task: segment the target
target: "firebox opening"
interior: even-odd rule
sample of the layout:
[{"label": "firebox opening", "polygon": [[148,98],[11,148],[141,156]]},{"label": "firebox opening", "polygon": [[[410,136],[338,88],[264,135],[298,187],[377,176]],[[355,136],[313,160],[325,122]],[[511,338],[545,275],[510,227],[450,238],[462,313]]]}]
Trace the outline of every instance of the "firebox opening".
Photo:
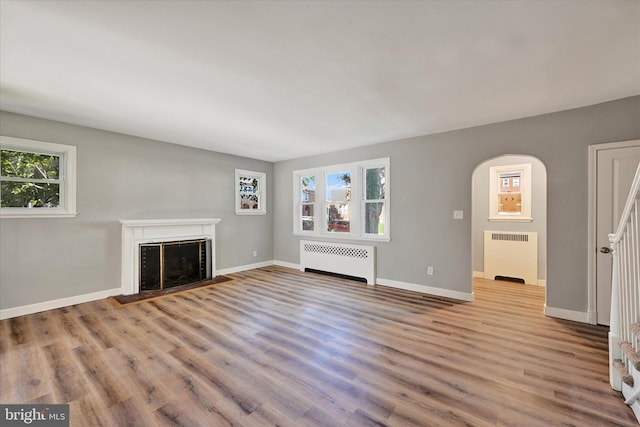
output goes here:
[{"label": "firebox opening", "polygon": [[140,291],[164,289],[212,278],[210,261],[211,240],[202,239],[200,240],[140,244]]}]

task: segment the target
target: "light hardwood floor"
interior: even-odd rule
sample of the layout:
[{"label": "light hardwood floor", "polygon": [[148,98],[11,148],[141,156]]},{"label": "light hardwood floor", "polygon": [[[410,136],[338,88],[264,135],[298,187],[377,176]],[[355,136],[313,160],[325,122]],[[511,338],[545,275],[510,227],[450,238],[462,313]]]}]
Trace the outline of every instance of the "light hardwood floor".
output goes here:
[{"label": "light hardwood floor", "polygon": [[269,267],[231,275],[235,281],[119,308],[108,299],[0,321],[0,403],[70,403],[71,426],[230,426],[314,426],[637,426],[633,414],[608,384],[606,328],[543,317],[544,288],[477,279],[474,287],[475,303],[463,303],[416,293],[301,272],[281,267]]}]

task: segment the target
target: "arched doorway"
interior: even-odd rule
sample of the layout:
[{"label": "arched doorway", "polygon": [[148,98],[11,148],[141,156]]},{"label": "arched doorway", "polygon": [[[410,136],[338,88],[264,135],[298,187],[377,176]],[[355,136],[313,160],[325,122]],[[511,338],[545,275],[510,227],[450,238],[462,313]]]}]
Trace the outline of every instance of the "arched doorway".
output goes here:
[{"label": "arched doorway", "polygon": [[[528,285],[546,286],[547,254],[547,177],[545,165],[535,157],[527,155],[512,155],[508,154],[487,160],[475,167],[472,177],[472,266],[474,278],[494,279],[497,271],[503,269],[507,274],[499,275],[500,279],[517,281],[521,280]],[[525,240],[537,240],[536,247],[528,252],[519,252],[521,246],[507,246],[515,250],[507,249],[503,245],[516,245]],[[496,238],[500,240],[507,240],[498,244],[496,253],[488,240],[486,245],[485,239]],[[525,268],[535,272],[527,276]],[[533,261],[537,266],[530,266]],[[500,266],[501,258],[504,265]],[[494,263],[500,265],[495,268]]]}]

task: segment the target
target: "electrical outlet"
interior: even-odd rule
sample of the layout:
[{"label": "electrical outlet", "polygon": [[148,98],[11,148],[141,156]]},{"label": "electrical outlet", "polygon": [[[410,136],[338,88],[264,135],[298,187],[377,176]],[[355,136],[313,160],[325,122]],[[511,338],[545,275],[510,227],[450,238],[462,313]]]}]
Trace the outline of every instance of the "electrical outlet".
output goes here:
[{"label": "electrical outlet", "polygon": [[433,275],[434,273],[434,267],[432,266],[428,266],[427,269],[427,274],[429,275]]},{"label": "electrical outlet", "polygon": [[257,257],[257,250],[254,250],[253,253],[253,257]]},{"label": "electrical outlet", "polygon": [[464,217],[463,211],[461,210],[454,210],[453,213],[453,218],[458,220],[462,220]]}]

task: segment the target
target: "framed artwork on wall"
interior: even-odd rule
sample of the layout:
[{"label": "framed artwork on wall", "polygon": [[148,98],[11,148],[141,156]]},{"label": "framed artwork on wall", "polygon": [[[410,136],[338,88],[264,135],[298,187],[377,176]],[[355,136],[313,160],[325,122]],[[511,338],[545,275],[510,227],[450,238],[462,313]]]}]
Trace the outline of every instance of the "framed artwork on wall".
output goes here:
[{"label": "framed artwork on wall", "polygon": [[235,211],[236,215],[266,215],[266,173],[245,170],[239,169],[235,169]]}]

